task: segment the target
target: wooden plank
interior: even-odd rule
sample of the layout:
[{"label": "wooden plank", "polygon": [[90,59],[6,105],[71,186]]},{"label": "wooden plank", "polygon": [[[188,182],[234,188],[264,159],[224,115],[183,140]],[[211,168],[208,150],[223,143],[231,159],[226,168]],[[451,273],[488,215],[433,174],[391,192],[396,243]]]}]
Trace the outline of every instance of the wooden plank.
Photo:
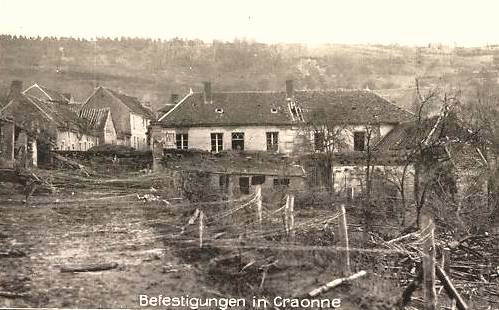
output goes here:
[{"label": "wooden plank", "polygon": [[95,264],[77,265],[61,267],[60,271],[65,273],[68,272],[88,272],[103,271],[117,268],[119,264],[115,263],[104,263],[100,264]]},{"label": "wooden plank", "polygon": [[348,277],[340,278],[327,283],[324,285],[320,287],[315,289],[308,293],[308,296],[313,297],[315,297],[322,293],[326,292],[333,288],[343,284],[347,282],[349,282],[364,276],[368,273],[367,272],[362,270]]},{"label": "wooden plank", "polygon": [[0,291],[0,297],[3,297],[11,299],[19,298],[23,298],[30,297],[30,296],[28,293],[18,292]]}]

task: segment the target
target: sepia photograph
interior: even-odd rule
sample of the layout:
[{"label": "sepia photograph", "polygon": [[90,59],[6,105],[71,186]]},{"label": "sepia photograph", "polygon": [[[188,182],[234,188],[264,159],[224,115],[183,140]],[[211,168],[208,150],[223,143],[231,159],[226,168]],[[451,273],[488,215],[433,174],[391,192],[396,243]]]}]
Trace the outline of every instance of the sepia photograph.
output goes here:
[{"label": "sepia photograph", "polygon": [[492,0],[457,1],[445,0],[141,0],[0,0],[0,309],[169,309],[244,310],[248,309],[441,310],[499,310],[499,3]]}]

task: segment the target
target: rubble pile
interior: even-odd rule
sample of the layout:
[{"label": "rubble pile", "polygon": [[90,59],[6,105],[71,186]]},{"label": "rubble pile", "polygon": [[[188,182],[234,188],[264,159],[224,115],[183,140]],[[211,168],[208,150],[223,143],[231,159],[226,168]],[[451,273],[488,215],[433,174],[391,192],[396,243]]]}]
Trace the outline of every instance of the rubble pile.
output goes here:
[{"label": "rubble pile", "polygon": [[499,300],[499,235],[486,234],[469,236],[459,241],[451,241],[447,243],[449,249],[451,254],[450,265],[450,276],[455,282],[456,287],[466,296],[493,299]]}]

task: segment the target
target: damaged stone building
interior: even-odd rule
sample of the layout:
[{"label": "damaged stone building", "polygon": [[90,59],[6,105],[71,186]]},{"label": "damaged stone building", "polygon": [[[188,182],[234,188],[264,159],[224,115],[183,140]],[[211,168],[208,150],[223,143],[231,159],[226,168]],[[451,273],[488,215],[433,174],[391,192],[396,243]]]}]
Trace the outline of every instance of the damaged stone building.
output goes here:
[{"label": "damaged stone building", "polygon": [[[22,81],[13,81],[6,102],[0,110],[0,116],[3,120],[2,127],[2,149],[13,150],[14,161],[26,166],[37,166],[39,162],[50,162],[50,151],[85,151],[99,144],[110,143],[116,140],[116,133],[110,109],[96,109],[90,108],[82,109],[80,104],[71,103],[71,96],[35,84],[24,91]],[[12,140],[11,135],[11,123],[14,127]]]},{"label": "damaged stone building", "polygon": [[[346,186],[350,189],[355,182],[342,166],[362,166],[361,160],[356,160],[381,140],[399,124],[411,119],[412,114],[392,104],[369,90],[342,90],[320,91],[294,90],[293,81],[287,80],[283,91],[247,91],[219,92],[213,91],[211,83],[205,81],[202,92],[190,92],[173,105],[170,104],[157,121],[151,124],[149,134],[156,168],[161,168],[166,150],[192,150],[216,153],[234,152],[244,154],[266,153],[278,157],[286,157],[286,165],[299,167],[306,174],[308,187],[323,187],[328,186],[324,179],[344,180],[347,173],[349,179]],[[335,161],[331,166],[336,168],[325,173],[317,164],[319,157],[328,161]],[[338,192],[347,190],[344,183],[335,181],[333,190]],[[348,162],[336,161],[339,157],[353,159]],[[318,154],[333,153],[333,157],[325,157]],[[361,191],[362,184],[358,184],[357,191]],[[268,176],[272,179],[278,176]]]}]

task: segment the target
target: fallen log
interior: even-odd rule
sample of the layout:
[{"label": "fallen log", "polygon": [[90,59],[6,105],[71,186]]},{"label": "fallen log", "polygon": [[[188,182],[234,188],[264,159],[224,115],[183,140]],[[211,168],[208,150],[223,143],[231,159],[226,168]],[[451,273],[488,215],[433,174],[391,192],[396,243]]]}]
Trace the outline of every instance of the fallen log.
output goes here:
[{"label": "fallen log", "polygon": [[444,287],[446,291],[448,296],[453,299],[457,301],[456,302],[457,309],[462,310],[467,310],[468,308],[465,302],[457,291],[457,290],[454,286],[445,272],[441,267],[437,265],[436,268],[436,274],[439,279]]},{"label": "fallen log", "polygon": [[21,293],[5,291],[0,291],[0,297],[11,298],[9,299],[20,298],[29,297],[29,294],[25,293]]},{"label": "fallen log", "polygon": [[53,153],[53,158],[63,163],[69,167],[73,169],[78,169],[87,177],[89,177],[91,173],[89,172],[85,166],[73,160],[67,158],[59,154],[55,153]]},{"label": "fallen log", "polygon": [[17,249],[12,249],[14,250],[9,250],[5,252],[0,252],[0,258],[10,258],[25,257],[26,255],[26,253],[22,251]]},{"label": "fallen log", "polygon": [[354,280],[364,276],[368,273],[367,272],[362,270],[362,271],[356,273],[348,277],[340,278],[327,283],[324,285],[320,287],[315,289],[308,293],[308,296],[313,297],[317,296],[322,293],[329,291],[329,290],[338,286]]},{"label": "fallen log", "polygon": [[386,242],[387,244],[391,244],[399,241],[404,240],[408,238],[417,237],[418,232],[413,232],[396,238]]},{"label": "fallen log", "polygon": [[84,265],[72,266],[61,267],[61,272],[65,273],[84,272],[89,272],[102,271],[114,269],[118,267],[118,264],[113,262],[113,263],[91,264]]}]

